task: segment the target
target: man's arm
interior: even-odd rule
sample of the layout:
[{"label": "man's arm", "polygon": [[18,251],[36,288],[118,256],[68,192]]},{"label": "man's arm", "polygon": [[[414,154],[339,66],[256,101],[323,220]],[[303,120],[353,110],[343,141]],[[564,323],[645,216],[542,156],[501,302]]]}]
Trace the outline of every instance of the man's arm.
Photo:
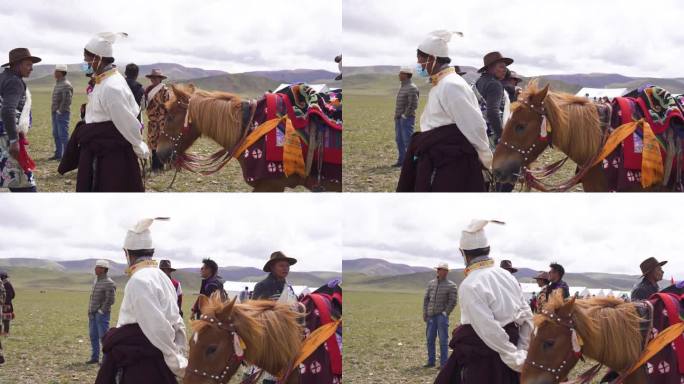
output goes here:
[{"label": "man's arm", "polygon": [[61,102],[59,103],[58,110],[61,113],[66,112],[64,111],[70,110],[73,94],[73,89],[71,86],[67,86],[62,89]]},{"label": "man's arm", "polygon": [[111,306],[114,304],[115,300],[115,292],[116,288],[113,282],[110,282],[105,288],[105,299],[100,308],[104,313],[109,313],[111,310]]},{"label": "man's arm", "polygon": [[427,310],[430,298],[429,296],[430,294],[430,283],[429,283],[424,296],[423,305],[423,317],[424,321],[427,321]]},{"label": "man's arm", "polygon": [[449,316],[456,306],[457,305],[458,297],[458,289],[456,285],[457,284],[452,284],[448,293],[448,299],[446,309],[447,316]]},{"label": "man's arm", "polygon": [[501,112],[500,107],[501,107],[504,89],[501,83],[497,81],[491,81],[487,86],[485,90],[487,108],[486,112],[490,127],[495,134],[497,138],[501,138],[503,127],[502,128]]},{"label": "man's arm", "polygon": [[125,92],[118,89],[108,89],[105,95],[106,107],[112,120],[117,129],[127,141],[131,144],[134,151],[139,158],[149,158],[149,149],[143,140],[141,132],[141,124],[137,117],[137,112],[135,114],[126,107],[125,100],[126,96]]},{"label": "man's arm", "polygon": [[524,350],[518,350],[517,346],[511,343],[508,335],[505,331],[497,322],[494,318],[493,314],[487,305],[487,300],[477,290],[467,287],[461,286],[462,291],[460,297],[462,310],[468,313],[472,326],[476,333],[488,347],[498,353],[503,361],[508,367],[517,372],[521,372],[525,360],[528,352]]},{"label": "man's arm", "polygon": [[411,87],[407,94],[408,101],[405,110],[403,114],[405,116],[414,115],[418,107],[419,95],[419,91],[417,87]]},{"label": "man's arm", "polygon": [[4,87],[0,95],[2,99],[2,108],[0,113],[4,127],[10,141],[13,142],[18,139],[17,128],[17,108],[25,92],[23,85],[20,80],[12,78],[5,82]]},{"label": "man's arm", "polygon": [[269,297],[265,295],[265,288],[263,282],[258,282],[255,286],[253,293],[253,300],[269,299]]}]

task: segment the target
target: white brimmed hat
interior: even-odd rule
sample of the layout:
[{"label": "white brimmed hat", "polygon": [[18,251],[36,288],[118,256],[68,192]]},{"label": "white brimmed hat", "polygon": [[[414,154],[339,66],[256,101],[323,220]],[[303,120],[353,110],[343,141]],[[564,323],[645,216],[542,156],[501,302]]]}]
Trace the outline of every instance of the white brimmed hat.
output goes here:
[{"label": "white brimmed hat", "polygon": [[103,259],[99,259],[101,260],[97,260],[95,264],[96,267],[101,267],[109,269],[110,267],[110,265],[108,261]]},{"label": "white brimmed hat", "polygon": [[120,38],[124,38],[128,37],[128,34],[123,32],[114,33],[112,32],[100,32],[88,42],[85,47],[86,50],[91,53],[101,57],[113,57],[113,44]]},{"label": "white brimmed hat", "polygon": [[455,35],[462,37],[464,33],[458,32],[453,32],[445,30],[438,30],[429,33],[428,35],[418,47],[419,50],[429,55],[437,57],[449,57],[449,51],[448,44],[451,40],[452,36]]},{"label": "white brimmed hat", "polygon": [[408,66],[402,66],[400,69],[399,73],[413,74],[413,68]]},{"label": "white brimmed hat", "polygon": [[68,68],[66,64],[57,64],[55,67],[55,71],[59,71],[66,72],[68,71]]},{"label": "white brimmed hat", "polygon": [[460,242],[460,249],[465,250],[471,250],[489,247],[489,242],[483,229],[488,223],[505,224],[503,221],[475,219],[477,220],[472,220],[468,227],[462,231]]},{"label": "white brimmed hat", "polygon": [[131,250],[137,250],[152,249],[154,248],[149,228],[155,220],[169,220],[169,217],[158,217],[156,218],[147,218],[139,221],[134,228],[128,230],[124,242],[124,249]]},{"label": "white brimmed hat", "polygon": [[435,266],[434,269],[439,270],[439,269],[443,269],[449,271],[449,268],[448,263],[444,262],[442,262],[438,264],[436,268]]}]

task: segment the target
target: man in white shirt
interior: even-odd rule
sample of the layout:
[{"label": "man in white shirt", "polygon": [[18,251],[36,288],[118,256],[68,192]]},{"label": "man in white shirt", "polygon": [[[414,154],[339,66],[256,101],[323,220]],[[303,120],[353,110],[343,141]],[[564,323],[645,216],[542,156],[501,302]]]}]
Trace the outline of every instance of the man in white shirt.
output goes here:
[{"label": "man in white shirt", "polygon": [[459,303],[461,311],[461,325],[454,331],[450,345],[453,350],[446,367],[442,370],[435,383],[448,383],[457,374],[462,384],[483,383],[517,384],[526,357],[529,340],[533,327],[532,321],[533,315],[517,281],[511,273],[495,265],[494,260],[488,256],[491,250],[483,228],[491,221],[483,220],[475,220],[461,233],[460,249],[466,263],[465,278],[459,288]]},{"label": "man in white shirt", "polygon": [[493,155],[488,143],[486,124],[481,114],[477,98],[469,85],[450,65],[448,45],[453,32],[445,31],[434,31],[419,46],[417,52],[418,74],[429,78],[432,85],[425,108],[420,119],[420,133],[414,134],[402,167],[402,172],[397,188],[398,192],[485,192],[485,183],[482,170],[491,168]]},{"label": "man in white shirt", "polygon": [[183,377],[187,363],[186,353],[187,349],[186,330],[178,309],[175,290],[170,280],[158,266],[157,261],[152,259],[154,252],[149,228],[155,219],[143,219],[132,229],[128,230],[124,245],[124,249],[129,265],[127,272],[131,277],[126,285],[118,319],[117,327],[109,331],[102,342],[105,355],[95,384],[115,382],[110,378],[119,376],[125,378],[119,384],[138,382],[144,378],[150,382],[161,383],[176,383],[176,377]]},{"label": "man in white shirt", "polygon": [[77,191],[120,192],[143,192],[144,188],[138,159],[148,159],[149,150],[142,137],[142,126],[137,117],[140,113],[140,109],[125,79],[114,66],[113,45],[116,39],[128,36],[122,33],[100,33],[85,46],[83,69],[86,75],[91,74],[95,85],[89,94],[85,114],[85,125],[74,131],[67,147],[67,151],[60,167],[60,174],[78,168]]}]

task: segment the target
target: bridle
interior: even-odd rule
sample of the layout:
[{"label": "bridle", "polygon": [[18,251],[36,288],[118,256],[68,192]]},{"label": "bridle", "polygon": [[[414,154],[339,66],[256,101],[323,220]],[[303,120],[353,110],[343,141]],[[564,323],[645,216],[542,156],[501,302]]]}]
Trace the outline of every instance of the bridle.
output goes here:
[{"label": "bridle", "polygon": [[516,146],[506,141],[502,141],[503,146],[515,152],[518,152],[523,158],[525,162],[527,162],[531,153],[533,153],[537,148],[538,144],[546,146],[551,144],[549,133],[546,127],[545,121],[547,117],[546,111],[544,105],[544,101],[541,101],[541,105],[538,107],[525,100],[518,102],[522,105],[539,115],[542,119],[542,123],[540,129],[540,133],[537,140],[534,141],[530,146],[525,149]]},{"label": "bridle", "polygon": [[178,135],[174,136],[169,135],[166,131],[166,124],[164,125],[164,129],[161,130],[161,134],[165,136],[172,144],[172,148],[171,161],[174,162],[178,154],[178,148],[183,139],[185,135],[190,134],[190,115],[189,100],[186,104],[180,100],[177,100],[176,103],[181,109],[185,109],[186,112],[183,126],[179,131]]},{"label": "bridle", "polygon": [[[556,382],[560,382],[561,378],[561,374],[567,367],[568,362],[571,358],[576,357],[583,359],[581,347],[575,328],[576,323],[572,314],[566,317],[562,317],[556,313],[542,309],[540,313],[550,320],[568,329],[571,339],[572,347],[566,356],[557,367],[550,367],[534,361],[532,360],[526,360],[524,364],[536,369],[550,373],[555,377]],[[579,383],[586,383],[597,374],[603,364],[599,364],[580,377]]]},{"label": "bridle", "polygon": [[[188,366],[186,371],[197,376],[208,378],[219,384],[227,384],[235,373],[244,359],[244,355],[239,354],[234,351],[228,360],[223,370],[219,373],[210,373],[205,371],[201,371],[197,369],[192,369]],[[226,323],[213,316],[203,314],[198,321],[204,321],[210,326],[215,327],[230,334],[231,340],[239,340],[239,336],[237,333],[237,329],[230,319]],[[254,377],[249,378],[253,380],[247,382],[249,383],[253,382]]]}]

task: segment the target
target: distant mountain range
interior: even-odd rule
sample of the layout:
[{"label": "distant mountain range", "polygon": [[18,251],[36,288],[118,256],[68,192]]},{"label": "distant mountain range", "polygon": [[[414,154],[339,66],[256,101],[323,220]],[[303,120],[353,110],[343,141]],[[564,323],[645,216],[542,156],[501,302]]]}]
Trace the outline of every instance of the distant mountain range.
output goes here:
[{"label": "distant mountain range", "polygon": [[[615,74],[589,73],[591,74],[548,75],[527,77],[525,82],[533,77],[537,77],[542,85],[551,83],[552,89],[570,93],[577,93],[582,87],[601,88],[623,88],[634,89],[649,84],[660,86],[676,94],[684,93],[684,78],[663,78],[641,77],[631,77]],[[385,91],[389,88],[395,93],[398,83],[397,76],[400,66],[368,66],[364,67],[344,67],[344,89],[364,93],[374,89]],[[468,73],[464,76],[470,84],[480,76],[476,73],[477,68],[465,66],[461,68]],[[415,82],[426,87],[420,81]]]},{"label": "distant mountain range", "polygon": [[[149,65],[141,65],[138,81],[145,85],[150,83],[145,77],[154,68],[160,69],[167,76],[170,83],[192,83],[205,90],[220,90],[240,94],[253,96],[262,94],[267,91],[275,89],[280,83],[323,83],[339,87],[342,83],[333,81],[337,74],[329,71],[312,69],[281,70],[271,71],[257,71],[242,73],[229,73],[224,71],[187,67],[179,64],[169,63],[158,63]],[[34,65],[34,70],[28,80],[30,89],[51,88],[54,84],[53,74],[55,65]],[[76,89],[84,88],[87,82],[81,70],[80,64],[69,64],[68,69],[68,77]],[[120,70],[123,74],[126,64],[120,63]]]},{"label": "distant mountain range", "polygon": [[[96,259],[90,259],[66,261],[55,261],[33,258],[8,258],[0,260],[0,269],[7,270],[13,280],[18,279],[23,286],[68,289],[86,289],[92,281]],[[339,278],[341,274],[337,272],[326,271],[294,272],[289,273],[289,279],[294,285],[320,286],[335,278]],[[218,274],[228,281],[260,281],[267,275],[261,269],[249,267],[235,267],[227,266],[219,268]],[[198,268],[179,268],[173,275],[186,287],[193,289],[199,289],[201,279]],[[108,260],[110,264],[109,274],[116,282],[124,284],[127,278],[124,274],[127,265]]]},{"label": "distant mountain range", "polygon": [[[342,264],[345,284],[346,289],[361,290],[414,291],[423,291],[427,283],[435,277],[434,270],[424,267],[417,267],[393,263],[381,259],[365,258],[364,259],[344,260]],[[616,290],[630,290],[638,280],[640,276],[587,272],[589,273],[566,273],[564,279],[570,286],[581,286],[589,288],[604,288]],[[520,282],[527,283],[534,282],[533,278],[539,271],[518,266],[518,271],[515,275]],[[459,284],[464,280],[463,269],[452,269],[449,274],[449,279]]]}]

